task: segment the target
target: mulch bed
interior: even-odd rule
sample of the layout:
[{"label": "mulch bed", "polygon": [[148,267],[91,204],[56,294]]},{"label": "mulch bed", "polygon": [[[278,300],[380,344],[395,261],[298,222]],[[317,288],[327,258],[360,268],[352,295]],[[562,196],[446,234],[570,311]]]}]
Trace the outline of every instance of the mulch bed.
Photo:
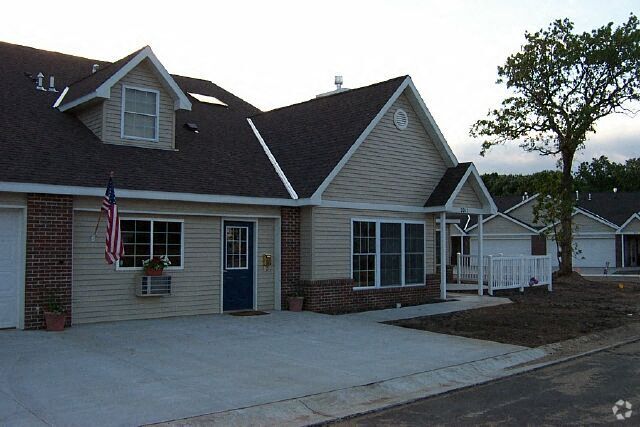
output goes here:
[{"label": "mulch bed", "polygon": [[640,285],[622,282],[600,282],[587,280],[575,273],[574,276],[561,278],[554,282],[553,292],[549,293],[545,287],[526,288],[523,294],[516,290],[497,292],[497,296],[510,298],[514,303],[492,307],[482,308],[447,314],[400,320],[385,323],[404,327],[530,347],[535,347],[569,339],[591,333],[613,328],[640,321]]}]

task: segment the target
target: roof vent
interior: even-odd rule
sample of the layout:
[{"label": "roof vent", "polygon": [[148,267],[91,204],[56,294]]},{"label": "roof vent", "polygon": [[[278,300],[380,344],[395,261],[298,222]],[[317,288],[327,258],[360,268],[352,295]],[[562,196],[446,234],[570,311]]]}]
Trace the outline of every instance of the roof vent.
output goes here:
[{"label": "roof vent", "polygon": [[49,81],[49,86],[48,91],[53,92],[58,92],[55,88],[55,80],[54,76],[50,76]]},{"label": "roof vent", "polygon": [[339,91],[341,90],[343,82],[343,76],[341,75],[336,75],[334,81],[336,86],[336,90]]},{"label": "roof vent", "polygon": [[590,193],[588,193],[588,200],[591,201],[592,199],[592,194]]},{"label": "roof vent", "polygon": [[394,114],[394,123],[396,127],[400,130],[405,130],[408,126],[408,116],[406,112],[402,109],[397,109]]},{"label": "roof vent", "polygon": [[92,69],[92,74],[97,72],[99,69],[100,65],[98,64],[93,64]]},{"label": "roof vent", "polygon": [[184,126],[187,129],[197,134],[199,131],[198,125],[195,123],[185,123]]},{"label": "roof vent", "polygon": [[46,90],[43,86],[44,76],[42,72],[39,72],[36,77],[37,77],[37,84],[36,88],[37,90],[46,91]]}]

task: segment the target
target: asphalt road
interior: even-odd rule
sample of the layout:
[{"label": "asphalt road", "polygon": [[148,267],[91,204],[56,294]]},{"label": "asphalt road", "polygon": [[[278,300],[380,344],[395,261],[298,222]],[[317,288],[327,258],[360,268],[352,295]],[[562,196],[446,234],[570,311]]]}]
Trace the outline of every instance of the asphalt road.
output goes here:
[{"label": "asphalt road", "polygon": [[[341,422],[340,426],[413,426],[436,425],[592,425],[597,424],[630,425],[640,425],[640,341],[605,351],[509,378],[427,399]],[[633,411],[629,418],[621,421],[614,416],[612,408],[619,399],[631,402]]]}]

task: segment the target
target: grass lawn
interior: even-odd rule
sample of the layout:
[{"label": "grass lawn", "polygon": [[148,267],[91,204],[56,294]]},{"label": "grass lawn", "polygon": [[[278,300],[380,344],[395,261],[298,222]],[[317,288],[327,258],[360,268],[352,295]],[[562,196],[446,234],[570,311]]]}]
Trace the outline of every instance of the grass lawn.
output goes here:
[{"label": "grass lawn", "polygon": [[545,287],[527,288],[522,295],[518,290],[501,291],[495,295],[510,298],[514,303],[440,315],[400,320],[386,323],[398,326],[524,346],[533,347],[565,340],[591,333],[622,326],[630,322],[640,322],[640,285],[631,283],[589,281],[577,275],[569,279],[557,281],[551,294]]}]

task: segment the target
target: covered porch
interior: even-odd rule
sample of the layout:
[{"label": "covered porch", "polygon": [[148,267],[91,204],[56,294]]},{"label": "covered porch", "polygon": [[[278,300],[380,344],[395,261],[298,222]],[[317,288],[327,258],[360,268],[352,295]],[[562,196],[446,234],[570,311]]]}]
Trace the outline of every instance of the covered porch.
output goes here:
[{"label": "covered porch", "polygon": [[[464,233],[459,225],[461,218],[475,216],[479,225],[478,233],[480,257],[483,258],[483,231],[482,227],[484,216],[497,213],[497,208],[474,165],[470,163],[461,163],[457,167],[449,169],[425,204],[436,217],[436,269],[439,276],[440,294],[440,299],[446,300],[448,291],[452,283],[447,279],[452,277],[448,272],[453,265],[457,252],[453,252],[452,235],[456,234],[456,239],[460,239],[459,249],[464,250],[465,246],[463,239]],[[479,295],[483,295],[483,286],[484,268],[481,262],[479,269],[477,283]]]}]

